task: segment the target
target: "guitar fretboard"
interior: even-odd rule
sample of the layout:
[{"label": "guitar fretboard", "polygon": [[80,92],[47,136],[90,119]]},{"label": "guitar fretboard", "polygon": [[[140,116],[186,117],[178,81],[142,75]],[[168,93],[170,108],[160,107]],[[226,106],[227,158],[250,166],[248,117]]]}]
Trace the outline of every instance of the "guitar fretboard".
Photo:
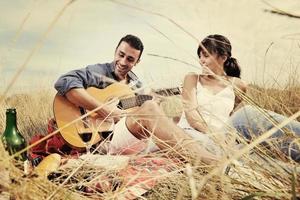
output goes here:
[{"label": "guitar fretboard", "polygon": [[168,89],[164,89],[156,90],[155,93],[156,93],[163,96],[164,96],[180,95],[181,93],[181,92],[179,88],[166,88]]},{"label": "guitar fretboard", "polygon": [[133,107],[140,106],[146,101],[149,100],[153,99],[152,98],[152,96],[148,95],[139,95],[134,97],[123,99],[121,99],[119,105],[120,108],[125,110]]}]

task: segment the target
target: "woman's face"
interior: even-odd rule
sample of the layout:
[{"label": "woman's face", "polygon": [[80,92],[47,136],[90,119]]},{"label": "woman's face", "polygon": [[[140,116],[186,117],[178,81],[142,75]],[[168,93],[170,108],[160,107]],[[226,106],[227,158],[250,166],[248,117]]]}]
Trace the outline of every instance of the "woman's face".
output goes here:
[{"label": "woman's face", "polygon": [[224,68],[223,70],[224,64],[225,60],[226,62],[227,57],[225,56],[220,56],[215,53],[209,55],[209,53],[205,51],[201,51],[200,54],[199,62],[202,67],[204,72],[209,72],[211,71],[218,75],[223,75],[224,73]]}]

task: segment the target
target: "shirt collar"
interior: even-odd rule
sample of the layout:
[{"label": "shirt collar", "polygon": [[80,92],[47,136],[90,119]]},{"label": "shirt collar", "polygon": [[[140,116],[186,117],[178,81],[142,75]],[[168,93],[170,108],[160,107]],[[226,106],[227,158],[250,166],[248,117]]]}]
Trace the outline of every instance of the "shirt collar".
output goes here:
[{"label": "shirt collar", "polygon": [[[135,77],[136,77],[132,71],[130,70],[127,74],[127,78],[129,81],[130,82],[136,79]],[[115,76],[116,77],[114,73],[115,71],[115,62],[111,62],[109,65],[111,73],[112,71],[113,76]]]},{"label": "shirt collar", "polygon": [[109,63],[109,68],[111,72],[114,72],[115,70],[115,64],[116,63],[113,62]]}]

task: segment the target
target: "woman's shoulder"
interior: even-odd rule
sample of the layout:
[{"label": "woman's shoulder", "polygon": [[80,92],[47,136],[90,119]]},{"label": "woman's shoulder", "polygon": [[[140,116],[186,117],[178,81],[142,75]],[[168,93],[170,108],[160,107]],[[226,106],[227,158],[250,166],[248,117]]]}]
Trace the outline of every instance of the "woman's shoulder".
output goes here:
[{"label": "woman's shoulder", "polygon": [[229,77],[230,82],[236,87],[245,92],[247,90],[247,86],[248,87],[246,82],[239,78],[235,77]]},{"label": "woman's shoulder", "polygon": [[190,80],[199,82],[197,81],[201,81],[201,79],[206,79],[207,77],[207,75],[195,73],[196,72],[189,72],[189,73],[185,75],[185,80]]},{"label": "woman's shoulder", "polygon": [[195,88],[199,79],[199,74],[193,72],[189,72],[191,73],[186,74],[184,78],[184,82],[183,84],[184,88]]},{"label": "woman's shoulder", "polygon": [[185,75],[184,79],[185,83],[186,81],[191,82],[197,82],[199,80],[200,76],[200,75],[194,72],[189,72],[189,73]]},{"label": "woman's shoulder", "polygon": [[185,77],[185,78],[192,79],[196,79],[194,78],[198,79],[200,75],[194,72],[190,72],[186,74]]}]

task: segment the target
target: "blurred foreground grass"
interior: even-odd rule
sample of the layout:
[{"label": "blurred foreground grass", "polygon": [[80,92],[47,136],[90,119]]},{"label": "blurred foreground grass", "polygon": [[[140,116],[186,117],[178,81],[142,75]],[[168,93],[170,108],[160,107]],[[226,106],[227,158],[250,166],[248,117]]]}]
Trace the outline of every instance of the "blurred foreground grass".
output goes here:
[{"label": "blurred foreground grass", "polygon": [[[202,163],[194,162],[191,167],[185,163],[179,163],[177,173],[173,173],[167,174],[159,179],[159,183],[151,190],[144,195],[144,198],[151,199],[195,199],[193,198],[203,199],[296,199],[296,195],[300,196],[300,186],[299,165],[282,155],[281,151],[273,150],[278,157],[272,157],[263,148],[257,147],[254,153],[243,155],[239,162],[232,165],[229,175],[223,175],[222,170],[218,173],[214,174],[204,185],[202,181],[217,167],[221,168],[226,166],[207,166]],[[59,190],[51,199],[117,199],[118,193],[120,189],[99,194],[99,196],[83,196],[82,192],[65,187],[59,188],[59,183],[54,183],[38,177],[30,177],[24,176],[22,171],[15,167],[4,150],[1,143],[0,148],[0,173],[10,177],[13,181],[9,184],[9,179],[2,178],[0,184],[0,199],[5,197],[5,193],[10,193],[11,199],[47,199],[54,191]],[[28,141],[35,134],[45,134],[47,130],[47,123],[49,119],[53,117],[52,108],[52,102],[55,94],[52,91],[44,90],[30,94],[17,94],[6,98],[0,107],[0,129],[3,133],[5,126],[5,109],[11,107],[16,107],[18,115],[18,127]],[[273,88],[268,89],[252,85],[248,95],[259,105],[264,108],[289,116],[299,110],[300,100],[300,87],[287,87],[282,90]],[[170,110],[170,115],[173,116],[180,113],[180,104],[177,99],[173,107],[169,104],[163,105],[165,109]],[[228,152],[227,156],[233,155],[235,150],[230,145],[223,148]],[[79,169],[79,174],[86,177],[85,171]],[[97,176],[98,170],[93,173],[89,172],[89,176]],[[70,175],[71,171],[65,171],[66,175]],[[159,154],[148,155],[151,156],[163,156]],[[188,167],[190,172],[186,174]]]}]

